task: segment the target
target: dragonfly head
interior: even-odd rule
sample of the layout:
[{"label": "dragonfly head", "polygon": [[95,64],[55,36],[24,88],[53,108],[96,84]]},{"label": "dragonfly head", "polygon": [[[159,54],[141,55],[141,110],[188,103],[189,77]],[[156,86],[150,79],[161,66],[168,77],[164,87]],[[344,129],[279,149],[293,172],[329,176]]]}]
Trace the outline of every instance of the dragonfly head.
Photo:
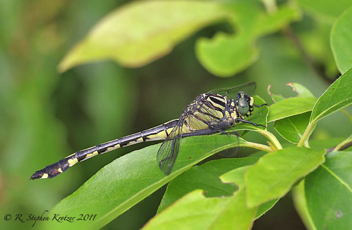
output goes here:
[{"label": "dragonfly head", "polygon": [[253,111],[254,100],[253,97],[251,97],[247,95],[243,92],[239,92],[237,95],[237,109],[238,113],[242,116],[247,116],[247,117],[251,115]]}]

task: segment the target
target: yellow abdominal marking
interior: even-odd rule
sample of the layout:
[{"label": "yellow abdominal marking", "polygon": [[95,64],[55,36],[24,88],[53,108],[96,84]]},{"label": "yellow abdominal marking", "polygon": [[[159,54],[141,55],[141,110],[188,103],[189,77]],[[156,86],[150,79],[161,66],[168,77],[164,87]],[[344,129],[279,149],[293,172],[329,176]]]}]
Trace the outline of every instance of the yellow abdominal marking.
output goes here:
[{"label": "yellow abdominal marking", "polygon": [[70,167],[77,163],[78,161],[78,159],[76,158],[72,159],[70,159],[69,158],[68,163]]},{"label": "yellow abdominal marking", "polygon": [[98,152],[96,151],[92,152],[94,153],[87,154],[84,160],[88,159],[97,155],[98,155]]},{"label": "yellow abdominal marking", "polygon": [[48,174],[46,173],[44,173],[41,178],[46,179],[44,178],[48,178]]},{"label": "yellow abdominal marking", "polygon": [[118,144],[112,147],[107,148],[107,151],[111,151],[115,149],[120,148],[120,145]]}]

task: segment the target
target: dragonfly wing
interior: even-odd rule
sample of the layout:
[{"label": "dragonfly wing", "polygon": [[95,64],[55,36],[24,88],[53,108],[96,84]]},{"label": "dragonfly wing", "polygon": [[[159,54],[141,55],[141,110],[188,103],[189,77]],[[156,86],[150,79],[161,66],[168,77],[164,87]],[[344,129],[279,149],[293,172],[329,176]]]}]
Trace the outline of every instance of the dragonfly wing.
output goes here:
[{"label": "dragonfly wing", "polygon": [[227,98],[229,99],[236,99],[237,93],[241,91],[247,94],[248,95],[253,95],[254,92],[256,88],[256,84],[255,82],[251,82],[249,83],[248,83],[240,85],[234,87],[218,89],[210,91],[209,93],[214,94],[218,94],[229,97]]},{"label": "dragonfly wing", "polygon": [[182,131],[183,123],[184,119],[180,119],[176,126],[173,128],[169,135],[162,144],[158,151],[157,155],[157,159],[159,166],[159,167],[164,174],[169,175],[171,172],[176,160],[179,150],[180,146],[180,142],[182,135]]}]

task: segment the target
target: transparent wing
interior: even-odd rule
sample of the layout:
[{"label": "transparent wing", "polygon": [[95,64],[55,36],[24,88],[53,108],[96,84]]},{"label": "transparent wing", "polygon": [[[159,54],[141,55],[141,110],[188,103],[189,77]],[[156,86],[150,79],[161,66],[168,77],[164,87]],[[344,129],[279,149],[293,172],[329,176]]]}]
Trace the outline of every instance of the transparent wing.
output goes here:
[{"label": "transparent wing", "polygon": [[225,134],[228,136],[228,143],[231,143],[231,140],[233,143],[236,142],[236,146],[235,147],[224,150],[218,153],[219,156],[227,158],[232,158],[236,156],[239,150],[239,136],[238,132],[230,132]]},{"label": "transparent wing", "polygon": [[[212,103],[201,97],[197,98],[195,103],[189,105],[188,109],[184,110],[186,111],[181,117],[176,125],[162,144],[157,153],[157,160],[159,164],[159,168],[167,175],[170,174],[175,163],[180,147],[180,141],[183,135],[183,125],[185,124],[192,132],[185,134],[186,136],[214,134],[214,133],[219,132],[228,135],[223,131],[226,129],[231,128],[231,124],[227,123],[227,121],[223,119],[223,111],[221,110],[219,105]],[[255,87],[255,83],[245,84],[246,87],[236,87],[214,91],[212,92],[220,94],[221,93],[226,95],[230,93],[236,92],[235,95],[242,90],[247,90],[244,92],[254,91]]]},{"label": "transparent wing", "polygon": [[201,108],[202,113],[197,112],[197,118],[193,114],[189,114],[182,116],[176,126],[172,130],[169,135],[164,141],[160,147],[157,154],[157,159],[159,167],[164,174],[169,175],[171,172],[175,163],[180,147],[180,142],[183,135],[183,126],[186,121],[188,126],[194,128],[194,132],[188,134],[187,136],[210,134],[219,131],[217,130],[210,130],[208,124],[220,122],[220,119],[218,118],[219,114],[217,114],[212,110],[205,106]]},{"label": "transparent wing", "polygon": [[180,119],[176,126],[173,128],[170,134],[165,140],[162,144],[158,151],[157,155],[157,159],[159,166],[159,167],[164,174],[169,175],[175,163],[179,150],[180,144],[180,140],[182,136],[182,128],[184,120],[185,119]]},{"label": "transparent wing", "polygon": [[241,91],[247,94],[248,95],[252,95],[254,92],[256,88],[256,84],[255,82],[252,82],[248,83],[240,85],[234,87],[218,89],[213,90],[207,93],[217,94],[221,94],[220,95],[226,96],[230,99],[236,99],[237,93]]}]

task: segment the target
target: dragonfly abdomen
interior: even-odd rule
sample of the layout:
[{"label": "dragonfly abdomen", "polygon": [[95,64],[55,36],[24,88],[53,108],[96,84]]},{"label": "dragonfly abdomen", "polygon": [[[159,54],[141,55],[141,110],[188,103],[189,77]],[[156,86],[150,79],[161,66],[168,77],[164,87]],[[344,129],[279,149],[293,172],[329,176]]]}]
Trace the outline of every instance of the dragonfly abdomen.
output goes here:
[{"label": "dragonfly abdomen", "polygon": [[176,119],[150,129],[137,133],[108,142],[76,152],[61,160],[40,170],[35,172],[31,177],[32,180],[37,179],[52,178],[64,172],[69,168],[78,163],[93,157],[97,155],[105,153],[119,148],[128,146],[143,142],[148,141],[164,140],[170,133],[172,129],[177,125],[178,119]]}]

